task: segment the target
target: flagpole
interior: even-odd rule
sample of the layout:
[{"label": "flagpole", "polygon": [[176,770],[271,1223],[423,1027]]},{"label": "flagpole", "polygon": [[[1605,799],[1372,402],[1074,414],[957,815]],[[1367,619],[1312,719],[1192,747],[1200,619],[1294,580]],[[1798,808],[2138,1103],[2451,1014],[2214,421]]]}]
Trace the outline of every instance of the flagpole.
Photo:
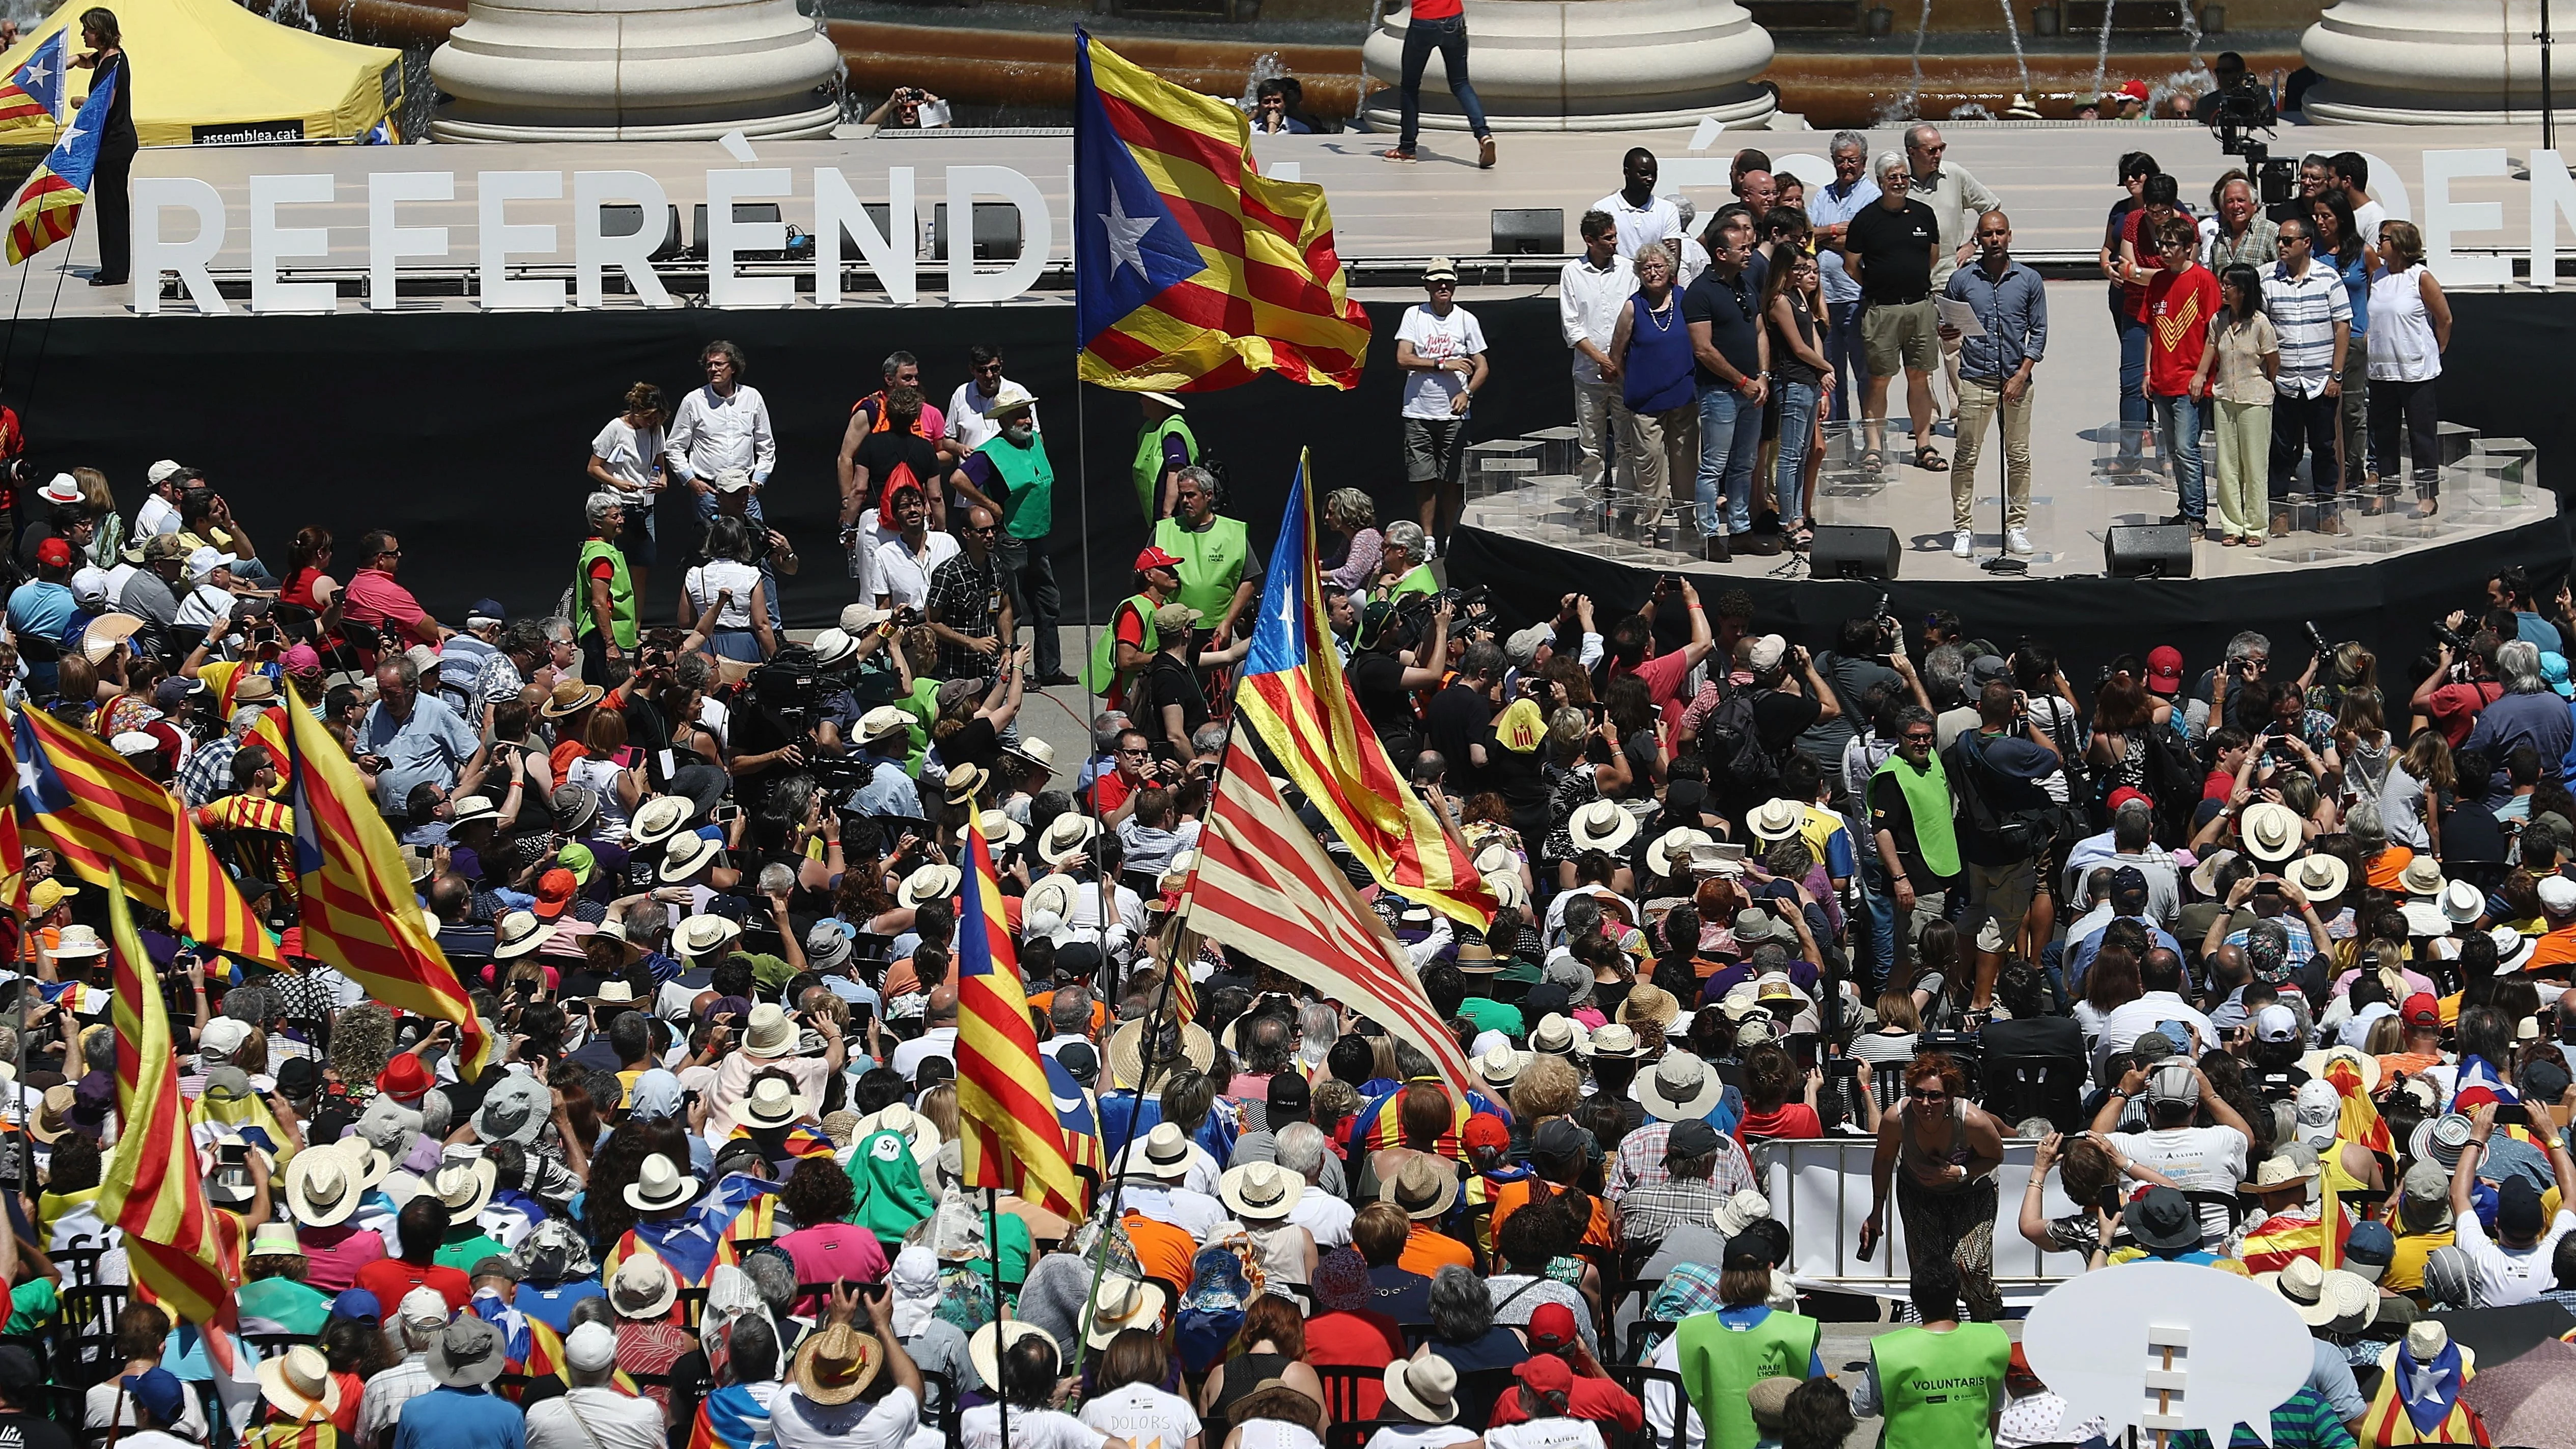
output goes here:
[{"label": "flagpole", "polygon": [[[1173,992],[1173,971],[1182,969],[1182,963],[1169,961],[1154,1004],[1140,1027],[1140,1058],[1136,1095],[1126,1120],[1126,1133],[1117,1154],[1108,1161],[1109,1191],[1099,1213],[1102,1228],[1097,1238],[1091,1283],[1081,1312],[1088,1315],[1097,1303],[1100,1285],[1104,1279],[1110,1238],[1109,1225],[1120,1217],[1127,1160],[1141,1134],[1136,1130],[1147,1088],[1154,1079],[1160,1020],[1169,1009]],[[1087,1323],[1078,1315],[1077,1326],[1086,1330],[1075,1334],[1073,1374],[1078,1377],[1087,1355]],[[1100,1124],[1105,1131],[1106,1111],[1102,1110]],[[1166,1311],[1176,1313],[1178,1305],[1167,1305]],[[1176,910],[1174,920],[1176,925],[1181,913]]]},{"label": "flagpole", "polygon": [[1002,1263],[998,1216],[999,1187],[988,1186],[984,1189],[986,1197],[989,1254],[995,1303],[995,1357],[996,1383],[990,1386],[995,1391],[999,1422],[999,1441],[1006,1446],[1010,1443],[1008,1427],[1008,1404],[1006,1354],[1009,1345],[1002,1326],[1008,1315],[1002,1295]]}]

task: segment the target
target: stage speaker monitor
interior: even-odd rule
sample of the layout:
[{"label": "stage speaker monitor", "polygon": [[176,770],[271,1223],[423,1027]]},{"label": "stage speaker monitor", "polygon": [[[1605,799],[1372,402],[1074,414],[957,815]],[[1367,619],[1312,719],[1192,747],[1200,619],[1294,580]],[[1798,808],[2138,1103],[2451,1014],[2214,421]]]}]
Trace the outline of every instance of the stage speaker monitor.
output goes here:
[{"label": "stage speaker monitor", "polygon": [[[733,219],[737,224],[780,223],[784,220],[780,206],[774,202],[735,202],[733,206]],[[691,220],[695,242],[689,253],[693,259],[704,260],[709,256],[710,238],[706,203],[696,203],[693,208]],[[765,261],[791,260],[790,253],[783,251],[736,253],[736,260]]]},{"label": "stage speaker monitor", "polygon": [[1495,209],[1490,212],[1491,250],[1496,255],[1562,255],[1566,252],[1565,235],[1565,211],[1561,208],[1528,208],[1524,209]]},{"label": "stage speaker monitor", "polygon": [[[972,246],[973,260],[986,262],[1016,260],[1023,250],[1018,207],[1002,202],[979,202],[974,205]],[[950,224],[947,204],[935,204],[933,211],[933,255],[945,261],[950,256]]]},{"label": "stage speaker monitor", "polygon": [[[601,231],[603,236],[618,237],[635,235],[644,229],[642,206],[631,203],[604,203],[601,208]],[[662,240],[650,255],[650,260],[660,262],[678,259],[686,253],[686,246],[677,205],[667,207],[666,229]]]},{"label": "stage speaker monitor", "polygon": [[2105,537],[2105,573],[2111,578],[2188,578],[2193,576],[2193,555],[2186,524],[2159,524],[2155,525],[2113,525]]},{"label": "stage speaker monitor", "polygon": [[1810,576],[1815,579],[1895,580],[1899,575],[1901,548],[1897,534],[1890,528],[1871,526],[1827,526],[1816,528],[1809,552]]}]

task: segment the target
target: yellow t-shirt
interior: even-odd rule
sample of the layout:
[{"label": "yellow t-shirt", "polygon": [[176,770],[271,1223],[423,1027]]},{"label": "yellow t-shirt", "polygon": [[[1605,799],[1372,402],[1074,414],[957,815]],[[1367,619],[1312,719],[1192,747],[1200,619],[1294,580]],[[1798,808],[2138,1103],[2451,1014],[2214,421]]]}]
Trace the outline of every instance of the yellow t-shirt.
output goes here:
[{"label": "yellow t-shirt", "polygon": [[2447,1228],[2438,1232],[2396,1235],[2391,1260],[2381,1279],[2382,1286],[2393,1291],[2412,1294],[2421,1290],[2425,1261],[2433,1250],[2454,1245],[2454,1233]]}]

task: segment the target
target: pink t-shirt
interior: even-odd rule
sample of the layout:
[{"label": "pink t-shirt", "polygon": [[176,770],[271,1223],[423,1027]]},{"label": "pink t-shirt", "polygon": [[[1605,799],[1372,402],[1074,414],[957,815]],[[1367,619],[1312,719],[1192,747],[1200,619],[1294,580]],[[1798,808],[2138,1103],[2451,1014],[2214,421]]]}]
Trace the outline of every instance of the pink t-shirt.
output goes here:
[{"label": "pink t-shirt", "polygon": [[334,1296],[352,1286],[359,1270],[388,1256],[380,1233],[345,1224],[326,1228],[302,1227],[297,1234],[308,1260],[306,1285]]},{"label": "pink t-shirt", "polygon": [[373,625],[390,624],[404,631],[415,627],[425,612],[412,593],[381,570],[365,569],[354,575],[346,587],[343,614],[354,622]]},{"label": "pink t-shirt", "polygon": [[854,1283],[883,1281],[889,1268],[882,1246],[870,1230],[845,1223],[830,1223],[797,1231],[779,1240],[779,1245],[791,1255],[801,1283],[830,1283],[843,1280]]}]

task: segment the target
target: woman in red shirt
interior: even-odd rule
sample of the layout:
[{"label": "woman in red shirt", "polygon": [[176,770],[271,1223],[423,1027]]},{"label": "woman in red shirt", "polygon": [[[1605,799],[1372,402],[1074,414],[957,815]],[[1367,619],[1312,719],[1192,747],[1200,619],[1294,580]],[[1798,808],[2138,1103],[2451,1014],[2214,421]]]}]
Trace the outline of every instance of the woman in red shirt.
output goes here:
[{"label": "woman in red shirt", "polygon": [[325,578],[333,549],[333,537],[328,530],[314,525],[299,530],[292,539],[285,580],[277,602],[320,613],[324,605],[316,599],[315,584]]}]

